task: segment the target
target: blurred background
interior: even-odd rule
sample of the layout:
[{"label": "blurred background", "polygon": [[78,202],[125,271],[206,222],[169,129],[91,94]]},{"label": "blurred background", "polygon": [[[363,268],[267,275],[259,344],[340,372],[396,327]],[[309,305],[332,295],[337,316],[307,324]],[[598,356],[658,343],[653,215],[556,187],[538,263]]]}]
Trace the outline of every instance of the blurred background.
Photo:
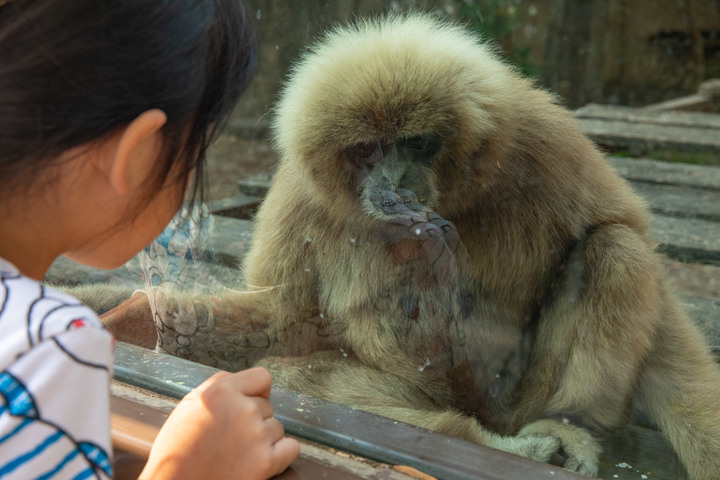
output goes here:
[{"label": "blurred background", "polygon": [[641,106],[694,93],[701,81],[720,77],[720,0],[392,0],[305,0],[299,3],[280,0],[246,0],[249,12],[255,20],[260,48],[259,71],[237,108],[222,137],[210,153],[211,198],[219,199],[237,194],[236,179],[271,170],[277,161],[267,141],[267,127],[273,102],[290,66],[313,38],[336,23],[345,23],[357,17],[418,9],[455,19],[478,31],[525,74],[536,79],[540,85],[558,94],[567,108],[575,109],[590,103]]},{"label": "blurred background", "polygon": [[[316,36],[336,24],[349,22],[356,18],[418,9],[454,19],[481,33],[509,61],[544,87],[558,94],[563,104],[574,111],[590,103],[639,107],[695,94],[701,82],[720,78],[720,0],[361,0],[245,0],[256,25],[260,51],[258,72],[221,135],[208,154],[209,199],[218,201],[240,195],[237,181],[256,176],[267,182],[278,161],[268,137],[268,128],[274,102],[291,65]],[[720,294],[720,266],[683,263],[674,261],[667,265],[683,292],[718,299]],[[643,151],[642,156],[669,161],[720,166],[720,153],[715,151],[683,152],[665,150]],[[720,85],[716,85],[713,103],[691,104],[688,109],[720,113]],[[718,247],[714,234],[702,234],[700,240]],[[635,152],[612,149],[612,155],[637,156]],[[702,137],[702,129],[694,135]]]},{"label": "blurred background", "polygon": [[558,93],[569,108],[576,108],[590,102],[635,105],[652,103],[693,92],[702,80],[720,76],[720,0],[443,0],[429,1],[407,0],[384,1],[378,0],[306,0],[300,3],[277,0],[245,0],[251,12],[255,16],[261,48],[260,69],[253,85],[240,106],[237,114],[252,117],[262,115],[271,105],[274,94],[288,67],[311,39],[336,22],[344,23],[356,17],[417,8],[458,19],[497,44],[503,54],[527,74],[537,78],[541,84]]}]

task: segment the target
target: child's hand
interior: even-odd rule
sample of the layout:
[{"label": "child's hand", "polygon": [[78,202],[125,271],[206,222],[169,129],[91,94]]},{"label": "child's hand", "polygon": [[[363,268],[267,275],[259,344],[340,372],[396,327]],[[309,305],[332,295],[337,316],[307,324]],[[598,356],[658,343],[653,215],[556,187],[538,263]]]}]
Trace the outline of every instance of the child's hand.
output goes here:
[{"label": "child's hand", "polygon": [[226,478],[265,479],[283,472],[299,454],[299,445],[296,440],[284,436],[284,430],[279,421],[273,418],[273,407],[269,402],[271,379],[269,372],[262,368],[254,368],[232,374],[225,372],[215,374],[183,399],[165,422],[155,441],[141,479],[184,478],[194,479],[207,478]]}]

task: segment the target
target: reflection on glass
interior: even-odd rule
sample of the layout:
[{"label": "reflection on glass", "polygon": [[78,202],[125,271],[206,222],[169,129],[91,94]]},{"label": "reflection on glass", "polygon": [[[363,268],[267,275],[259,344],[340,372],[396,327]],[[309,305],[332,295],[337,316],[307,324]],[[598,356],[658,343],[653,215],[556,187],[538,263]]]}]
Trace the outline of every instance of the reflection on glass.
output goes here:
[{"label": "reflection on glass", "polygon": [[[161,351],[231,371],[260,363],[269,367],[280,385],[544,461],[553,459],[571,469],[608,478],[681,478],[684,474],[664,441],[646,427],[661,422],[695,478],[715,478],[720,414],[713,411],[720,378],[689,322],[678,312],[646,235],[648,228],[668,256],[662,265],[689,278],[702,278],[690,293],[707,299],[720,297],[716,252],[720,179],[711,167],[679,167],[658,181],[664,164],[611,160],[619,173],[633,180],[652,172],[634,187],[651,202],[655,219],[651,228],[643,206],[578,136],[573,121],[515,75],[469,46],[469,62],[484,66],[481,76],[454,57],[466,44],[423,58],[426,63],[385,67],[383,54],[403,45],[399,37],[381,53],[358,48],[358,62],[325,63],[321,75],[287,88],[277,110],[276,145],[283,160],[268,200],[253,224],[255,239],[241,279],[237,265],[222,265],[211,236],[212,219],[200,205],[183,215],[133,264],[144,293],[109,316],[152,317]],[[597,16],[635,22],[625,9],[614,13],[599,1],[553,9],[541,2],[491,1],[497,28],[491,32],[526,73],[538,75],[575,107],[591,101],[651,103],[660,92],[625,89],[613,81],[583,89],[572,87],[591,71],[612,75],[603,59],[612,57],[585,28]],[[608,149],[647,154],[668,147],[653,138],[657,126],[697,125],[673,145],[702,145],[702,149],[681,154],[715,165],[720,148],[704,141],[720,130],[717,117],[645,112],[608,108],[581,112],[581,128]],[[718,65],[712,29],[697,22],[718,13],[692,2],[669,2],[686,15],[687,38],[703,38],[706,73],[659,79],[671,96],[687,82],[697,83]],[[439,16],[460,13],[464,24],[488,24],[488,4],[437,2]],[[711,300],[683,299],[693,318],[715,332]],[[290,18],[270,7],[255,10],[261,30]],[[537,48],[540,27],[547,37],[545,55],[516,48],[522,35]],[[612,120],[626,134],[643,130],[624,144],[602,131]],[[565,53],[575,60],[588,48],[586,64],[549,64]],[[669,44],[670,37],[654,33],[645,49]],[[632,411],[635,394],[650,407],[642,414]],[[434,39],[412,54],[420,56],[443,42]],[[675,51],[658,62],[673,65],[684,53]],[[327,17],[342,16],[339,8],[317,6]],[[314,19],[302,37],[328,23]],[[228,137],[247,126],[238,120],[230,125]],[[607,438],[598,467],[598,438]],[[705,232],[704,242],[690,244],[696,232]],[[284,118],[289,96],[296,113]],[[630,434],[617,434],[631,416]],[[583,36],[588,45],[565,46]],[[266,60],[276,45],[270,41],[265,46]],[[279,75],[259,79],[275,86]],[[227,224],[215,223],[215,239]],[[644,448],[660,444],[663,454]],[[284,69],[282,57],[271,67]],[[688,357],[695,365],[680,365]]]}]

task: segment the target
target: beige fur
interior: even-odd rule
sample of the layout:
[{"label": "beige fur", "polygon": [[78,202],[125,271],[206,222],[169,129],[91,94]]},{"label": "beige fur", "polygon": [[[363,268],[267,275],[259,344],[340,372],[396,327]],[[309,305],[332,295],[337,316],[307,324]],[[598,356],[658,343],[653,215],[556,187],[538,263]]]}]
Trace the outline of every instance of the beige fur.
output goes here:
[{"label": "beige fur", "polygon": [[[649,211],[578,129],[571,113],[557,105],[554,98],[514,72],[466,30],[420,14],[363,22],[331,31],[296,65],[277,108],[275,135],[282,160],[272,187],[258,215],[253,245],[244,268],[248,285],[284,289],[284,308],[307,310],[316,306],[333,333],[314,357],[263,360],[285,386],[482,443],[544,460],[555,446],[546,440],[559,437],[567,468],[589,474],[597,473],[598,443],[585,429],[597,435],[623,427],[636,396],[658,422],[694,480],[720,478],[720,375],[704,341],[668,290],[649,231]],[[388,216],[367,200],[374,191],[397,187],[414,191],[427,209],[452,222],[462,243],[445,273],[424,286],[417,284],[426,256],[397,260],[397,251],[387,249]],[[385,157],[366,177],[348,155],[358,145],[393,145],[409,137],[437,134],[442,144],[429,163]],[[418,301],[420,316],[411,322],[400,304],[408,296]],[[521,436],[499,440],[476,424],[473,414],[498,434]],[[527,435],[533,440],[518,448],[509,445]],[[459,365],[470,365],[470,375],[460,376]],[[283,320],[270,320],[281,331]],[[432,358],[429,369],[418,368]]]}]

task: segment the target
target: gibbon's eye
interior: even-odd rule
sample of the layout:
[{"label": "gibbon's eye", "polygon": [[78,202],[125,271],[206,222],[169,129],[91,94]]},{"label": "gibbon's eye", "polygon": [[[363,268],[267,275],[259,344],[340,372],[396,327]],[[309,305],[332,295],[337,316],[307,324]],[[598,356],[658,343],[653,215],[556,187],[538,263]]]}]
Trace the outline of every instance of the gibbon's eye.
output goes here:
[{"label": "gibbon's eye", "polygon": [[379,141],[375,142],[372,142],[357,144],[348,148],[346,153],[352,162],[358,165],[375,166],[381,162],[383,158],[383,153],[381,145]]},{"label": "gibbon's eye", "polygon": [[428,159],[437,153],[440,149],[441,143],[438,137],[433,135],[429,135],[425,136],[417,136],[406,139],[399,142],[399,145],[409,150],[412,155],[423,159]]}]

